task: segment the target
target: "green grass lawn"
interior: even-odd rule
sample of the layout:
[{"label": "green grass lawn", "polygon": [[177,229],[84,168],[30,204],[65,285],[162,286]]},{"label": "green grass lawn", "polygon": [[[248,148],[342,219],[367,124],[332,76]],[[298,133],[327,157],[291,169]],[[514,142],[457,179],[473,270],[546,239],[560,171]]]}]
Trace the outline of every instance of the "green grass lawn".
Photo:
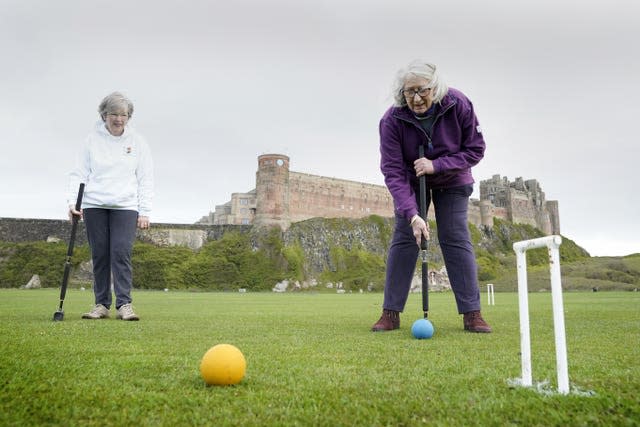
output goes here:
[{"label": "green grass lawn", "polygon": [[[52,317],[57,308],[58,290],[0,290],[0,425],[26,426],[47,425],[91,426],[266,425],[362,426],[585,425],[631,426],[640,424],[640,292],[564,293],[570,383],[573,391],[570,395],[547,394],[531,389],[511,386],[508,380],[520,377],[518,305],[516,293],[496,293],[496,306],[485,306],[482,313],[495,330],[492,334],[464,333],[451,293],[431,294],[430,318],[437,331],[431,340],[414,340],[410,333],[411,323],[421,316],[420,295],[411,295],[398,332],[372,333],[369,329],[379,316],[382,294],[286,293],[203,293],[134,291],[134,305],[142,320],[138,322],[80,320],[81,313],[88,310],[94,301],[91,291],[69,290],[65,303],[65,321],[53,322]],[[532,293],[530,299],[534,382],[549,381],[546,391],[557,388],[550,293]],[[199,360],[210,347],[222,342],[240,347],[247,361],[247,373],[240,385],[208,388],[199,375]]]}]

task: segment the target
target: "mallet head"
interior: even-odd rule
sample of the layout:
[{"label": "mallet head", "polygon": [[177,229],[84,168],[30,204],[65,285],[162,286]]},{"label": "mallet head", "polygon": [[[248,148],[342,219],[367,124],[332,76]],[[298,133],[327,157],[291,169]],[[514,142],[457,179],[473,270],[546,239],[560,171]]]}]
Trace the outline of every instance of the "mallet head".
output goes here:
[{"label": "mallet head", "polygon": [[61,310],[57,311],[56,311],[53,316],[53,321],[62,321],[64,318],[64,312]]}]

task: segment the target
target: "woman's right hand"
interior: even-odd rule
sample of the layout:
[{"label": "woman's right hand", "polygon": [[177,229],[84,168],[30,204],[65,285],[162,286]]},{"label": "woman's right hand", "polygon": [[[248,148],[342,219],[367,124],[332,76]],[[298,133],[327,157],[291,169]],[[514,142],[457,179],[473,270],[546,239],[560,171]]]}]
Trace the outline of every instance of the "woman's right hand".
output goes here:
[{"label": "woman's right hand", "polygon": [[416,242],[418,246],[421,246],[422,236],[424,236],[425,240],[429,240],[429,229],[428,225],[419,215],[415,215],[411,221],[411,225],[413,232],[414,237],[416,238]]},{"label": "woman's right hand", "polygon": [[69,220],[72,220],[74,215],[79,216],[79,219],[82,219],[82,209],[79,210],[79,211],[75,209],[75,205],[69,205],[69,209],[68,214]]}]

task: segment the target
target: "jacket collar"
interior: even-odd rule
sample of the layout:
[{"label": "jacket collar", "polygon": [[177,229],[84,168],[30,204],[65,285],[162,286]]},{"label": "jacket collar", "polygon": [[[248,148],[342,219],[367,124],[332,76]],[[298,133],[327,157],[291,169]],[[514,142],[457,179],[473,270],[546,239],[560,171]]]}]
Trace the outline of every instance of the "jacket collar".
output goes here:
[{"label": "jacket collar", "polygon": [[131,127],[127,124],[125,127],[123,134],[119,136],[115,136],[110,133],[106,127],[105,122],[101,121],[96,122],[95,128],[96,132],[104,137],[111,138],[118,140],[119,138],[123,139],[129,137],[131,131]]},{"label": "jacket collar", "polygon": [[[451,96],[447,93],[440,102],[434,105],[434,115],[437,119],[456,104],[456,99]],[[396,107],[393,112],[393,116],[401,120],[406,121],[417,124],[418,122],[414,114],[406,105],[402,107]]]}]

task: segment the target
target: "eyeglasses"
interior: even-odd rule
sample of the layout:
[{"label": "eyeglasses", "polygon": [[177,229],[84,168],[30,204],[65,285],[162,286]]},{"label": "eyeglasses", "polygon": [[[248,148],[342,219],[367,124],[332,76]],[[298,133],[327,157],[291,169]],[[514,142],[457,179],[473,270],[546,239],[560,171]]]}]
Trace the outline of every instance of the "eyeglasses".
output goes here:
[{"label": "eyeglasses", "polygon": [[432,88],[430,87],[420,87],[422,88],[414,89],[406,89],[402,90],[402,93],[406,99],[410,99],[414,98],[417,93],[421,98],[427,97],[426,96],[431,92]]}]

